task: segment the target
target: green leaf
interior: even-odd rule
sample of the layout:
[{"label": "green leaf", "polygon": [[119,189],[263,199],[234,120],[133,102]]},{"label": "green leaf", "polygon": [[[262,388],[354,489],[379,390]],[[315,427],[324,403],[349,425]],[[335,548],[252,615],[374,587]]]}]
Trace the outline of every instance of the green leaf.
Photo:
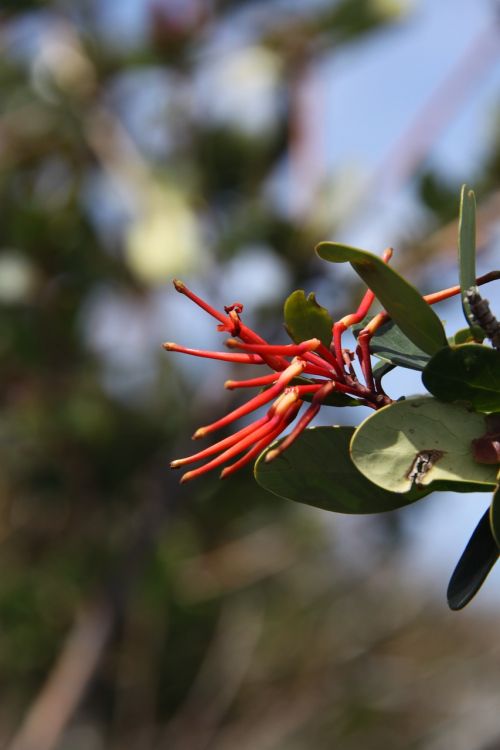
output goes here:
[{"label": "green leaf", "polygon": [[[430,355],[425,352],[414,344],[392,320],[386,323],[378,329],[370,341],[370,351],[378,358],[389,363],[411,369],[418,370],[422,370],[430,359]],[[368,320],[364,323],[357,326],[353,326],[353,332],[355,337],[363,327],[367,324]]]},{"label": "green leaf", "polygon": [[461,188],[459,222],[458,248],[459,262],[459,275],[463,310],[465,318],[471,327],[475,325],[465,293],[470,289],[476,289],[476,205],[474,192],[465,184]]},{"label": "green leaf", "polygon": [[497,485],[492,500],[489,511],[489,519],[491,531],[497,545],[500,550],[500,485]]},{"label": "green leaf", "polygon": [[288,449],[269,464],[264,460],[268,451],[282,442],[278,441],[260,456],[255,466],[255,477],[260,485],[276,495],[330,511],[353,514],[376,513],[395,509],[416,501],[428,494],[428,490],[413,490],[405,494],[398,494],[382,490],[364,477],[356,468],[350,459],[348,446],[355,428],[344,426],[310,428],[304,431]]},{"label": "green leaf", "polygon": [[332,332],[333,320],[327,310],[317,302],[313,292],[306,297],[304,290],[296,290],[285,301],[284,310],[285,328],[294,342],[298,343],[317,337],[328,348],[332,339]]},{"label": "green leaf", "polygon": [[498,558],[499,550],[491,531],[489,517],[489,510],[487,510],[482,517],[471,537],[452,575],[448,586],[447,595],[449,607],[453,610],[459,610],[468,604],[478,591]]},{"label": "green leaf", "polygon": [[442,401],[453,402],[461,402],[469,404],[478,411],[495,411],[500,410],[500,352],[480,344],[464,344],[444,349],[437,353],[430,361],[423,372],[422,379],[425,386],[431,393]]},{"label": "green leaf", "polygon": [[378,257],[368,252],[331,242],[322,242],[315,249],[320,258],[333,262],[349,262],[377,297],[393,320],[413,343],[425,352],[432,355],[447,344],[445,331],[438,317],[413,286]]},{"label": "green leaf", "polygon": [[455,491],[487,491],[496,485],[496,467],[475,462],[471,452],[471,441],[484,433],[484,417],[459,405],[443,403],[427,396],[416,396],[392,404],[379,410],[369,417],[356,429],[351,444],[351,456],[358,469],[370,480],[386,490],[394,492],[406,492],[413,486],[429,487],[433,490],[448,489]]}]

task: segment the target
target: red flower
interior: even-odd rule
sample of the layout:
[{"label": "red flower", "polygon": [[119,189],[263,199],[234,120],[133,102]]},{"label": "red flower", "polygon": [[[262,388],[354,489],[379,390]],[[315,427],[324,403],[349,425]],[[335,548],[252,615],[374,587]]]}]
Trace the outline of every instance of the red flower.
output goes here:
[{"label": "red flower", "polygon": [[242,305],[238,303],[224,308],[224,313],[217,311],[187,288],[182,282],[175,280],[174,285],[177,291],[185,295],[220,322],[217,330],[229,332],[230,337],[226,342],[226,347],[239,352],[216,352],[186,348],[170,342],[163,345],[166,350],[242,364],[267,365],[273,372],[250,380],[226,381],[225,388],[266,388],[244,404],[212,424],[200,427],[192,438],[198,439],[232,423],[266,404],[272,403],[266,414],[249,425],[201,451],[190,456],[172,461],[170,465],[174,468],[209,459],[206,463],[185,473],[180,480],[184,482],[239,457],[223,469],[220,477],[226,477],[252,460],[274,441],[298,415],[306,397],[312,400],[292,430],[279,447],[269,452],[266,460],[272,460],[290,446],[316,415],[325,399],[334,391],[351,395],[375,409],[390,402],[372,377],[368,341],[361,340],[357,352],[366,385],[359,382],[352,366],[353,354],[341,348],[341,335],[346,328],[364,317],[373,300],[373,292],[367,292],[357,312],[334,324],[330,350],[316,338],[297,344],[271,345],[241,321]]}]

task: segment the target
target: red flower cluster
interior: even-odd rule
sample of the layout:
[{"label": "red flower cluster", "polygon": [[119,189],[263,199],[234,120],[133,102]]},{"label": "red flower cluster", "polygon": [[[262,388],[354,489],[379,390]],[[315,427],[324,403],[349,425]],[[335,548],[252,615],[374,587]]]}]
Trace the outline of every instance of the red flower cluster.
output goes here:
[{"label": "red flower cluster", "polygon": [[[313,419],[328,396],[334,391],[356,397],[364,404],[376,409],[391,402],[372,375],[369,348],[370,330],[363,331],[358,338],[357,355],[365,383],[359,381],[353,367],[354,354],[342,348],[341,337],[345,330],[365,316],[374,299],[373,293],[368,290],[356,312],[343,318],[333,325],[331,348],[327,348],[319,339],[315,338],[297,344],[271,345],[241,321],[242,306],[239,302],[224,308],[224,314],[216,310],[192,292],[180,280],[173,283],[177,291],[185,295],[220,322],[217,330],[229,332],[230,337],[226,342],[226,347],[239,352],[216,352],[186,348],[170,342],[162,344],[166,350],[242,364],[267,365],[272,372],[263,376],[241,381],[228,380],[225,384],[225,388],[265,388],[257,395],[216,422],[198,429],[192,438],[198,439],[230,424],[267,404],[272,403],[266,414],[249,425],[201,451],[190,456],[172,461],[170,465],[174,468],[209,459],[203,465],[184,474],[180,482],[185,482],[241,456],[222,471],[221,477],[228,476],[256,457],[277,438],[298,415],[306,399],[311,401],[293,429],[277,448],[267,453],[266,461],[273,460],[291,445]],[[391,252],[387,250],[383,260],[389,260]]]}]

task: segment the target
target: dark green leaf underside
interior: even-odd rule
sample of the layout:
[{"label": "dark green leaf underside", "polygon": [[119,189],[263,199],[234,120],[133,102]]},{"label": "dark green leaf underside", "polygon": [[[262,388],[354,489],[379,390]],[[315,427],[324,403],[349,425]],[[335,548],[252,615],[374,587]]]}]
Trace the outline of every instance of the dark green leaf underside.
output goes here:
[{"label": "dark green leaf underside", "polygon": [[500,410],[500,352],[480,344],[464,344],[443,349],[432,358],[424,370],[422,377],[424,385],[431,393],[442,401],[453,402],[464,402],[469,404],[478,411],[495,411]]},{"label": "dark green leaf underside", "polygon": [[266,452],[259,457],[255,467],[255,475],[259,484],[274,494],[302,503],[335,512],[354,514],[377,513],[401,507],[424,497],[429,490],[413,490],[405,494],[390,492],[381,489],[368,480],[356,469],[349,456],[349,443],[354,431],[353,427],[337,426],[312,428],[304,431],[297,441],[280,456],[269,464],[264,461]]},{"label": "dark green leaf underside", "polygon": [[459,610],[468,604],[478,591],[498,558],[499,550],[491,531],[489,516],[489,510],[487,510],[482,517],[471,537],[452,575],[448,586],[447,595],[449,607],[453,610]]}]

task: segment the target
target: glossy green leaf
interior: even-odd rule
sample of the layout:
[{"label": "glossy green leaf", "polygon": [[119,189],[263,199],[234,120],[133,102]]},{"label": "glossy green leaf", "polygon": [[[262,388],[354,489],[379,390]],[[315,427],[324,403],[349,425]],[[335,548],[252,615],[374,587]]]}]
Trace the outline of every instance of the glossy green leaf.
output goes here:
[{"label": "glossy green leaf", "polygon": [[423,371],[422,378],[424,384],[431,394],[443,401],[468,403],[477,411],[495,411],[500,410],[500,352],[480,344],[464,344],[443,349],[434,356]]},{"label": "glossy green leaf", "polygon": [[296,290],[285,300],[284,311],[285,328],[294,342],[298,343],[317,337],[328,348],[332,339],[332,332],[333,320],[327,310],[318,303],[313,292],[306,297],[304,290]]},{"label": "glossy green leaf", "polygon": [[[379,328],[370,341],[370,351],[378,358],[388,363],[416,370],[422,370],[430,359],[430,355],[425,352],[414,344],[402,331],[395,323],[391,320]],[[364,325],[352,327],[354,335],[357,335]]]},{"label": "glossy green leaf", "polygon": [[487,510],[482,517],[471,537],[451,577],[448,587],[447,596],[449,607],[453,610],[459,610],[468,604],[478,591],[492,568],[498,559],[499,551],[497,544],[492,534],[489,518],[489,511]]},{"label": "glossy green leaf", "polygon": [[311,428],[304,431],[297,440],[285,452],[270,463],[266,463],[265,457],[269,450],[278,445],[279,441],[261,455],[255,466],[255,477],[260,485],[274,494],[302,503],[331,511],[352,514],[376,513],[396,509],[428,495],[428,490],[416,490],[403,494],[384,491],[369,481],[356,469],[349,456],[349,443],[354,431],[353,427],[337,426]]},{"label": "glossy green leaf", "polygon": [[323,242],[317,246],[316,251],[321,258],[333,262],[349,262],[379,300],[393,320],[413,343],[425,352],[432,355],[447,344],[446,334],[439,318],[413,286],[378,257],[368,252],[331,242]]},{"label": "glossy green leaf", "polygon": [[500,550],[500,483],[495,489],[489,511],[489,519],[491,531],[498,547]]},{"label": "glossy green leaf", "polygon": [[351,444],[351,456],[358,469],[370,480],[388,491],[405,492],[415,485],[437,489],[450,489],[454,491],[487,491],[496,485],[496,467],[475,462],[471,452],[471,441],[484,433],[484,416],[468,410],[460,405],[443,403],[427,396],[416,396],[392,404],[379,410],[369,417],[356,429]]},{"label": "glossy green leaf", "polygon": [[474,326],[474,320],[471,314],[469,304],[466,298],[466,292],[470,289],[476,289],[476,205],[474,191],[464,184],[461,191],[460,204],[458,245],[459,263],[459,274],[463,311],[466,319],[470,326]]}]

